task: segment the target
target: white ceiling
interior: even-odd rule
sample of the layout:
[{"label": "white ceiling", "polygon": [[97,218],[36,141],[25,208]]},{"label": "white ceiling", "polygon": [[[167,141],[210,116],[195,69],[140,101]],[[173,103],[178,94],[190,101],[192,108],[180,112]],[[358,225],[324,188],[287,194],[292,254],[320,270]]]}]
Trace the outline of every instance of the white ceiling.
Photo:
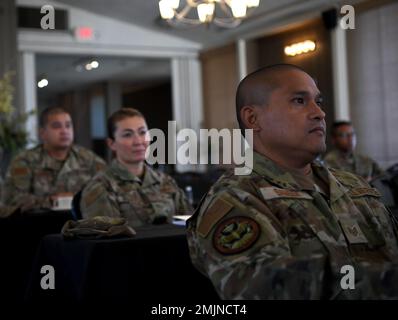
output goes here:
[{"label": "white ceiling", "polygon": [[[320,16],[323,11],[337,5],[352,4],[362,0],[343,0],[344,4],[339,0],[260,0],[260,5],[253,14],[238,27],[234,29],[207,28],[203,26],[180,29],[173,28],[161,21],[158,8],[158,0],[56,0],[58,2],[94,13],[150,29],[158,32],[165,33],[200,43],[205,48],[216,46],[235,41],[240,37],[247,38],[275,32],[276,28],[282,28],[294,23],[316,16]],[[123,82],[139,82],[157,79],[170,78],[170,65],[168,61],[161,60],[102,57],[97,57],[100,63],[100,68],[89,72],[76,72],[74,65],[78,60],[85,57],[50,55],[38,55],[36,68],[38,75],[46,74],[49,81],[49,86],[39,90],[39,97],[50,96],[57,92],[64,91],[92,83],[109,80]]]},{"label": "white ceiling", "polygon": [[158,0],[56,0],[57,2],[65,4],[122,21],[144,27],[155,31],[169,34],[201,43],[205,47],[209,47],[235,39],[240,36],[264,29],[281,21],[294,20],[300,16],[311,15],[321,15],[321,12],[334,6],[358,2],[358,0],[347,0],[343,1],[337,0],[260,0],[260,5],[249,18],[244,21],[239,27],[232,29],[226,29],[202,26],[179,29],[169,26],[161,20],[158,7]]}]

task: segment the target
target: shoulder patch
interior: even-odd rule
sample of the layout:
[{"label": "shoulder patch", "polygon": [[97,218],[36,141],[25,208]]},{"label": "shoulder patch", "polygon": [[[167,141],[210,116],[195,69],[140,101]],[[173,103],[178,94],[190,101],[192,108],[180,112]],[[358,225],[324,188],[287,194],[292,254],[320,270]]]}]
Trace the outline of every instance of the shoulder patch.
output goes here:
[{"label": "shoulder patch", "polygon": [[307,199],[312,200],[313,198],[308,194],[304,192],[285,189],[278,188],[274,187],[263,187],[265,188],[260,188],[260,190],[265,200],[268,200],[276,198],[292,198]]},{"label": "shoulder patch", "polygon": [[233,205],[225,200],[218,198],[206,212],[203,217],[199,225],[198,230],[199,236],[206,237],[214,225],[232,209]]},{"label": "shoulder patch", "polygon": [[248,217],[234,217],[227,219],[218,225],[213,237],[213,244],[216,250],[222,254],[228,255],[231,254],[236,254],[244,251],[248,249],[256,242],[259,237],[260,233],[260,227],[256,221]]}]

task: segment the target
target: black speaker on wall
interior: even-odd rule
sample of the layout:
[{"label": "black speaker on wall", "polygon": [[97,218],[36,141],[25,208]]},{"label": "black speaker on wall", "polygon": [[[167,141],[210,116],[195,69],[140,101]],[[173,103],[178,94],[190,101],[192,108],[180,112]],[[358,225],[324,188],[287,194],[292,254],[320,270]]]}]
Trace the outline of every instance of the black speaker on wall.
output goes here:
[{"label": "black speaker on wall", "polygon": [[334,29],[337,25],[337,9],[335,8],[333,8],[326,11],[322,12],[322,18],[325,28],[328,30]]},{"label": "black speaker on wall", "polygon": [[[24,28],[41,30],[41,19],[45,14],[41,14],[41,7],[33,7],[17,6],[17,14],[18,28]],[[54,9],[55,30],[61,31],[67,31],[69,27],[68,24],[68,11],[63,9]]]}]

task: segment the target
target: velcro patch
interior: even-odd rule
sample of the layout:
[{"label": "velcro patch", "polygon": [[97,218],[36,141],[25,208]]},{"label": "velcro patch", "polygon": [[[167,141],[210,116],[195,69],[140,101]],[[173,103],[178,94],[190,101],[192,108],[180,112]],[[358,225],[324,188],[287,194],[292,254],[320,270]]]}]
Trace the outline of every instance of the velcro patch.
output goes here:
[{"label": "velcro patch", "polygon": [[206,237],[215,224],[223,217],[233,208],[232,204],[221,198],[218,198],[206,212],[201,221],[198,228],[198,234],[203,237]]},{"label": "velcro patch", "polygon": [[368,188],[365,187],[361,188],[355,188],[350,190],[349,192],[350,196],[355,197],[368,196],[381,197],[381,195],[377,190],[373,188]]},{"label": "velcro patch", "polygon": [[344,233],[346,237],[350,244],[364,244],[369,242],[366,238],[357,222],[353,219],[340,219],[340,223],[342,227]]},{"label": "velcro patch", "polygon": [[227,255],[232,254],[236,254],[244,251],[251,247],[255,243],[259,237],[260,233],[260,228],[257,222],[251,218],[245,217],[232,217],[220,223],[215,232],[213,236],[213,244],[217,251],[223,254]]},{"label": "velcro patch", "polygon": [[83,196],[85,197],[82,197],[82,202],[84,202],[86,206],[86,207],[90,207],[98,198],[101,194],[102,191],[100,187],[95,187],[92,189]]},{"label": "velcro patch", "polygon": [[308,194],[304,192],[291,190],[284,189],[273,187],[265,187],[260,189],[261,192],[265,200],[269,200],[277,198],[288,198],[307,199],[312,200],[313,198]]}]

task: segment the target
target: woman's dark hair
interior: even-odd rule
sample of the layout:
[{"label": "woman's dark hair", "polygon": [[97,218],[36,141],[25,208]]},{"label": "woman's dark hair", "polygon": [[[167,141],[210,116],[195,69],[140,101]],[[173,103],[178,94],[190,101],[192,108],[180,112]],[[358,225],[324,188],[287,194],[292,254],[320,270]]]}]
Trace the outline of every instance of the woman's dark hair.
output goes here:
[{"label": "woman's dark hair", "polygon": [[136,109],[132,108],[121,108],[110,116],[107,121],[107,130],[108,138],[113,139],[114,139],[114,134],[116,130],[116,124],[120,121],[127,118],[136,117],[140,117],[144,119],[146,119],[145,118],[141,112]]}]

